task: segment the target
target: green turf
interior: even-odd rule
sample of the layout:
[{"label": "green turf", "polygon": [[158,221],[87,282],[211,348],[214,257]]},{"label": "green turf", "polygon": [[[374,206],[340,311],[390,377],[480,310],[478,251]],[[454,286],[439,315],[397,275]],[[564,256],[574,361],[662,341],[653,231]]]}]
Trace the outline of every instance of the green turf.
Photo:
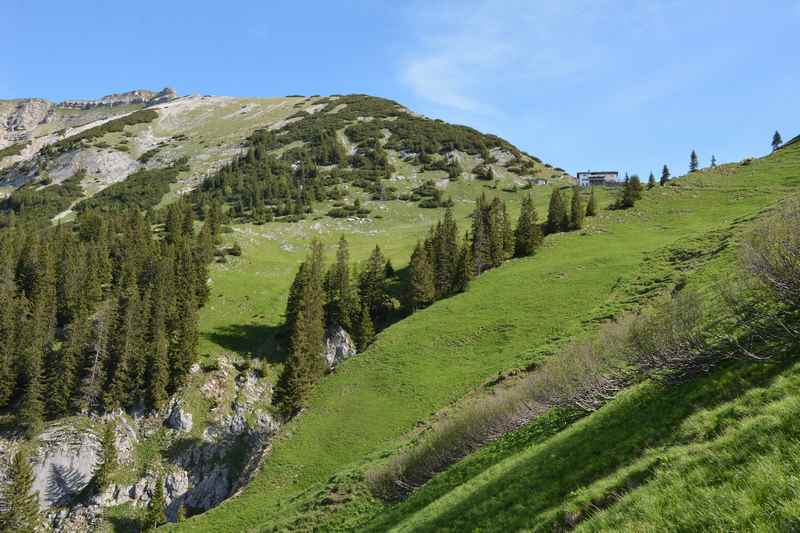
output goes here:
[{"label": "green turf", "polygon": [[[386,329],[367,352],[345,363],[319,386],[308,410],[283,429],[256,479],[238,496],[181,526],[189,530],[230,531],[267,526],[278,518],[291,498],[369,455],[397,445],[402,436],[439,409],[459,399],[483,381],[505,369],[525,365],[551,351],[552,346],[593,327],[593,320],[611,315],[647,296],[697,257],[691,252],[699,243],[717,243],[712,249],[724,253],[731,230],[800,185],[800,149],[791,147],[748,166],[728,165],[680,179],[676,185],[650,190],[634,210],[601,213],[584,231],[549,237],[544,248],[533,258],[513,261],[475,281],[467,293],[440,302]],[[202,323],[206,338],[203,347],[210,354],[224,346],[230,349],[250,349],[269,357],[273,347],[268,342],[279,317],[294,268],[304,253],[282,253],[281,244],[301,242],[320,232],[330,243],[340,232],[308,223],[290,228],[271,225],[243,229],[264,234],[247,236],[242,264],[228,264],[225,273],[215,271],[212,298]],[[379,232],[352,235],[354,255],[362,258],[373,242],[386,246],[389,257],[405,257],[415,239],[424,233],[420,210],[409,212],[398,206],[398,212],[374,223]],[[228,338],[212,337],[228,328]]]}]

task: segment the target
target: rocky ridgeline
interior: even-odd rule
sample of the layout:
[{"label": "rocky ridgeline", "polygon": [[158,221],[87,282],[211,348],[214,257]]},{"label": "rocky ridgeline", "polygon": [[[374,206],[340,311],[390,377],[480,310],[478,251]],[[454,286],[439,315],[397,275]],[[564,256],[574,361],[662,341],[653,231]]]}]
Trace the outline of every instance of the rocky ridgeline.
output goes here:
[{"label": "rocky ridgeline", "polygon": [[0,149],[12,144],[30,141],[34,136],[34,130],[38,127],[55,121],[58,127],[72,127],[79,126],[87,121],[75,116],[58,116],[58,108],[69,109],[78,109],[111,108],[124,105],[143,104],[147,106],[164,103],[176,98],[178,94],[171,88],[167,87],[158,92],[147,90],[136,90],[123,93],[108,95],[96,100],[70,100],[55,104],[47,100],[38,98],[32,98],[4,101],[0,101]]},{"label": "rocky ridgeline", "polygon": [[112,107],[116,106],[138,104],[153,105],[165,102],[177,97],[175,90],[169,87],[167,87],[158,92],[147,90],[136,90],[104,96],[98,100],[69,100],[58,103],[59,107],[75,109],[89,109],[97,107]]}]

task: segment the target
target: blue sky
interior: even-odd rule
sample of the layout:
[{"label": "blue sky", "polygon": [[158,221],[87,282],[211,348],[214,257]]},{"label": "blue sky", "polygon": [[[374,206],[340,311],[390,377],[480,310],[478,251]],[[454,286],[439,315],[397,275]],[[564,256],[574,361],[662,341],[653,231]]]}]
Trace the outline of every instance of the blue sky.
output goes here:
[{"label": "blue sky", "polygon": [[1,17],[5,40],[0,58],[0,98],[37,96],[55,100],[94,97],[135,88],[175,87],[179,93],[255,96],[298,94],[367,93],[392,98],[421,113],[501,135],[525,150],[574,173],[586,169],[615,169],[643,175],[667,162],[675,175],[686,171],[689,151],[696,149],[704,166],[714,153],[720,162],[768,152],[772,132],[778,128],[786,141],[800,132],[800,0],[740,1],[435,1],[245,2],[236,0],[133,2],[4,0]]}]

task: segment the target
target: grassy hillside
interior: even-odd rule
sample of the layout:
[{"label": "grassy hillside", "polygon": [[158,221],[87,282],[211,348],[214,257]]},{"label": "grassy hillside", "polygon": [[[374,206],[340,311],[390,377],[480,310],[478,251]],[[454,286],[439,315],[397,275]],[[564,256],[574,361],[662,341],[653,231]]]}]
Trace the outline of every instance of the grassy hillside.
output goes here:
[{"label": "grassy hillside", "polygon": [[[468,292],[439,303],[385,330],[366,353],[345,363],[319,386],[308,410],[285,427],[255,480],[237,497],[206,514],[189,519],[182,529],[228,531],[291,522],[292,510],[297,513],[295,527],[312,527],[301,517],[309,510],[300,504],[334,474],[397,446],[405,435],[433,413],[454,402],[497,373],[516,366],[524,366],[548,354],[567,339],[593,330],[597,321],[643,301],[660,288],[668,287],[687,271],[706,264],[726,255],[739,226],[800,185],[800,149],[794,146],[747,165],[730,164],[688,176],[669,186],[648,191],[634,210],[601,213],[584,231],[549,238],[545,247],[533,258],[513,261],[475,281]],[[438,522],[439,510],[429,508],[417,524]],[[252,295],[261,287],[268,294],[272,283],[264,274],[260,283],[247,288]],[[618,453],[622,456],[649,440],[635,440]],[[569,492],[587,484],[578,471]],[[443,504],[442,513],[459,513],[464,508]],[[631,432],[635,427],[617,419],[612,422]],[[605,472],[616,463],[610,458],[598,472]],[[514,504],[513,494],[497,506]],[[502,471],[518,471],[517,467],[507,463]],[[547,454],[552,467],[562,464]],[[388,231],[382,242],[395,242]],[[646,392],[628,392],[626,399]],[[558,439],[570,439],[565,432]]]}]

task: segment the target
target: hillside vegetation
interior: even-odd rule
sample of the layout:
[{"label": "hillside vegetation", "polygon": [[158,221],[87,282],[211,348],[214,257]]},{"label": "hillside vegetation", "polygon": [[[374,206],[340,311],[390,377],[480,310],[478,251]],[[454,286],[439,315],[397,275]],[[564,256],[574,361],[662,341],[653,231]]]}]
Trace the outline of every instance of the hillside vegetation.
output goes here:
[{"label": "hillside vegetation", "polygon": [[[486,380],[513,367],[524,367],[558,352],[568,339],[594,332],[598,322],[644,304],[653,296],[688,277],[700,289],[710,285],[733,261],[736,240],[750,221],[800,186],[800,150],[793,145],[747,165],[730,164],[696,173],[644,193],[644,197],[632,210],[603,212],[580,232],[552,236],[534,258],[513,261],[475,280],[467,292],[434,305],[384,330],[366,353],[343,364],[336,373],[322,381],[307,410],[289,424],[274,442],[258,476],[240,495],[217,509],[189,520],[182,528],[191,529],[354,527],[385,507],[371,496],[364,481],[369,462],[392,454],[428,417],[488,383]],[[503,464],[503,472],[511,472],[532,484],[530,489],[509,488],[508,499],[489,500],[510,520],[551,509],[543,488],[556,477],[564,482],[552,487],[555,494],[568,494],[592,483],[601,474],[610,476],[640,448],[675,436],[673,431],[661,432],[655,413],[675,417],[675,425],[695,411],[704,413],[701,400],[667,410],[670,401],[680,403],[681,394],[671,389],[668,394],[655,393],[659,387],[647,383],[624,394],[605,408],[555,436],[546,462]],[[408,519],[407,528],[443,527],[474,503],[465,499],[462,508],[457,491],[418,521],[413,496],[405,508],[398,508],[399,524]],[[611,430],[585,451],[593,457],[585,474],[568,466],[576,463],[553,461],[553,457],[571,457],[570,442],[593,442],[578,431],[608,421],[634,435],[617,439]],[[724,379],[747,380],[750,373],[758,386],[758,374],[782,367],[779,363],[737,373],[736,367],[718,371],[706,379],[711,392],[721,387],[731,394],[721,400],[705,399],[710,407],[715,401],[735,401],[737,391],[724,386]],[[619,404],[623,414],[626,401],[642,402],[653,395],[658,405],[641,418],[642,426],[628,423],[629,417],[607,415]],[[525,507],[534,484],[542,492],[542,511]],[[536,468],[559,468],[538,478],[517,466],[538,463]],[[484,529],[503,529],[499,518],[486,508]],[[706,392],[703,384],[686,384],[700,399]],[[606,450],[601,443],[618,440],[621,448]],[[479,479],[475,484],[476,498],[485,485]],[[536,450],[525,448],[523,457],[534,457]],[[515,509],[515,497],[524,498]],[[472,514],[470,527],[479,521]],[[453,473],[462,483],[464,474]]]}]

